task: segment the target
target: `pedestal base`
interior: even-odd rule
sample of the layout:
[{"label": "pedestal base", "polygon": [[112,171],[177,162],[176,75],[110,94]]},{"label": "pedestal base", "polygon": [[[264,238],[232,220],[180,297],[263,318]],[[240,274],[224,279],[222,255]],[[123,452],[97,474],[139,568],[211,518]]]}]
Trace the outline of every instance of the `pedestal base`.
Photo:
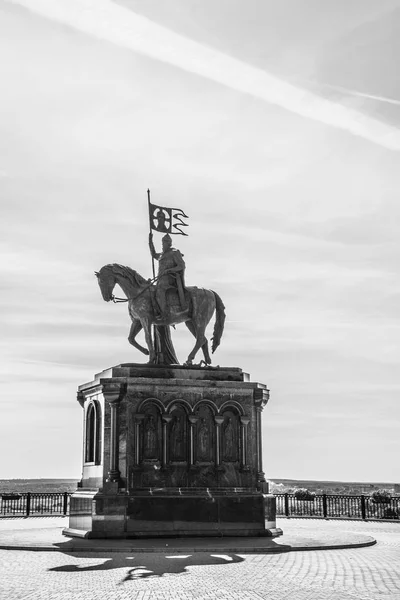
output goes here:
[{"label": "pedestal base", "polygon": [[255,536],[276,535],[275,498],[269,494],[262,467],[262,432],[261,413],[269,398],[269,392],[266,385],[254,382],[239,367],[209,368],[172,366],[167,367],[131,364],[122,364],[95,375],[94,380],[79,387],[78,398],[84,412],[84,461],[81,488],[71,497],[69,526],[64,534],[105,538],[125,538],[187,536]]},{"label": "pedestal base", "polygon": [[106,495],[98,492],[80,491],[72,495],[70,507],[70,526],[63,531],[64,535],[75,537],[108,538],[195,537],[236,536],[275,536],[281,533],[276,527],[275,512],[275,497],[254,491],[233,489],[231,490],[191,489],[157,489],[137,490],[132,494]]}]

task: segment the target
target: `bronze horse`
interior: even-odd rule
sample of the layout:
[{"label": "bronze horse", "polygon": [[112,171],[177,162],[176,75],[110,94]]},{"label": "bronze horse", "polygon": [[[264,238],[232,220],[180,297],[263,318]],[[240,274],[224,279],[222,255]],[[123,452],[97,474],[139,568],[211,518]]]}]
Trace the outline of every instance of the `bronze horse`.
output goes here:
[{"label": "bronze horse", "polygon": [[[204,355],[204,361],[208,366],[211,362],[205,330],[216,310],[216,319],[212,340],[212,353],[219,346],[224,327],[225,317],[225,307],[220,297],[214,291],[196,287],[187,287],[188,305],[184,311],[179,304],[171,303],[168,317],[162,322],[156,320],[154,295],[156,287],[131,268],[117,264],[109,264],[102,267],[99,272],[95,272],[103,298],[107,302],[114,299],[113,292],[115,285],[119,285],[127,297],[129,314],[132,322],[128,340],[134,347],[149,356],[149,365],[159,362],[157,355],[157,338],[153,340],[151,328],[155,324],[155,335],[162,331],[161,345],[168,343],[169,335],[169,326],[184,322],[189,330],[197,340],[184,365],[192,365],[197,352],[201,347]],[[136,341],[136,337],[143,327],[147,349],[142,346]],[[177,362],[176,358],[165,362]],[[174,356],[173,346],[171,356]],[[176,292],[172,290],[172,297]]]}]

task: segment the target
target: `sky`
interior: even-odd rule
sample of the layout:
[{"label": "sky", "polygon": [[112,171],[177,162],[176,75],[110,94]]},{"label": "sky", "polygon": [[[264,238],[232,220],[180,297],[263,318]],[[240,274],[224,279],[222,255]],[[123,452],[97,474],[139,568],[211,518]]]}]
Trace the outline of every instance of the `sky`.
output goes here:
[{"label": "sky", "polygon": [[[151,261],[148,249],[147,187],[155,204],[180,207],[189,215],[188,237],[175,236],[174,243],[186,257],[186,283],[216,290],[226,306],[227,318],[222,344],[213,357],[213,365],[240,367],[271,389],[271,398],[263,414],[263,452],[266,477],[400,482],[399,466],[400,319],[399,240],[400,78],[398,73],[400,0],[168,0],[0,0],[0,80],[0,286],[1,367],[0,478],[48,477],[81,478],[82,410],[76,400],[77,387],[105,368],[125,362],[142,362],[146,358],[126,342],[130,326],[126,305],[104,303],[94,275],[105,263],[122,263],[150,278]],[[172,333],[178,356],[184,362],[194,342],[183,324]]]}]

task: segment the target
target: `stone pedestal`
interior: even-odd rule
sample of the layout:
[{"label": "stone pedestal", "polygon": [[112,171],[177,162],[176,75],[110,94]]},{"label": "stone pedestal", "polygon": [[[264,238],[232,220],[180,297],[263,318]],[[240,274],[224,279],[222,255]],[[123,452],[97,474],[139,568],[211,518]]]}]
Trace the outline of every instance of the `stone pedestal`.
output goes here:
[{"label": "stone pedestal", "polygon": [[275,518],[275,498],[269,494],[262,467],[261,413],[270,395],[265,385],[251,382],[247,374],[236,368],[204,368],[173,366],[164,367],[133,364],[122,364],[97,374],[93,381],[79,387],[78,398],[84,412],[84,460],[82,482],[71,498],[69,527],[64,530],[64,535],[103,538],[121,538],[173,536],[233,536],[278,535]]}]

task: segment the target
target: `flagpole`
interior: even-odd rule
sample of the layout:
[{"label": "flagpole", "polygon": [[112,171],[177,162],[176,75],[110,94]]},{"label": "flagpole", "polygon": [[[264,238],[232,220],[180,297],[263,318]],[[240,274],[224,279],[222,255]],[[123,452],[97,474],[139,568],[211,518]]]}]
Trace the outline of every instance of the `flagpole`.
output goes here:
[{"label": "flagpole", "polygon": [[[156,334],[156,326],[153,324],[151,328],[154,347],[154,350],[156,354],[156,362],[159,363],[160,357],[160,350],[159,335]],[[147,191],[148,204],[149,220],[149,230],[150,236],[152,233],[152,219],[150,201],[150,188]],[[152,261],[152,267],[153,279],[155,279],[155,264],[153,254],[151,251]],[[150,294],[151,301],[153,306],[154,311],[154,303],[153,296]]]},{"label": "flagpole", "polygon": [[[150,197],[150,191],[148,188],[147,193],[148,201],[149,221],[149,231],[151,235],[152,233],[152,223],[151,216]],[[154,258],[152,254],[152,266],[153,280],[155,277],[155,267]]]}]

